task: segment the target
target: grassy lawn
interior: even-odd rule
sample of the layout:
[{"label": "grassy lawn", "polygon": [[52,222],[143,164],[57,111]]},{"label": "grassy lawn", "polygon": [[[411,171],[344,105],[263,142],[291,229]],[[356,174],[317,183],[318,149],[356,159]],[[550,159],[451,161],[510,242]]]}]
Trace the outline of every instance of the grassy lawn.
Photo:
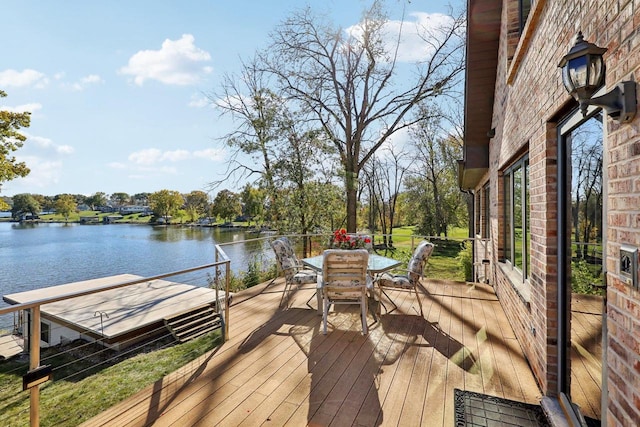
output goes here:
[{"label": "grassy lawn", "polygon": [[[433,238],[430,239],[436,246],[429,260],[425,273],[427,277],[459,281],[465,281],[464,270],[459,263],[458,256],[463,247],[463,240],[468,237],[468,230],[463,228],[454,228],[449,232],[447,240],[443,238],[439,239]],[[415,227],[399,227],[393,229],[392,239],[395,250],[392,251],[380,252],[380,254],[408,263],[412,249],[412,237],[414,234]],[[417,245],[422,238],[416,235],[413,239],[413,246]],[[376,237],[375,243],[381,242],[381,237]]]},{"label": "grassy lawn", "polygon": [[[220,332],[215,332],[186,343],[166,346],[167,342],[159,343],[139,349],[135,354],[123,355],[113,351],[100,352],[102,347],[91,345],[83,347],[66,347],[62,353],[56,348],[57,355],[51,356],[52,349],[43,350],[42,359],[50,358],[43,363],[52,364],[54,380],[41,386],[40,408],[40,426],[76,426],[130,396],[221,344]],[[28,368],[28,360],[10,360],[0,363],[0,418],[2,427],[29,425],[29,393],[22,390],[22,376]]]},{"label": "grassy lawn", "polygon": [[[40,221],[47,222],[79,222],[81,217],[86,217],[97,218],[100,224],[105,216],[118,215],[117,213],[102,213],[98,211],[81,211],[72,213],[67,220],[64,216],[56,213],[50,214],[40,215]],[[142,224],[149,223],[151,216],[142,216],[138,213],[134,214],[124,215],[122,219],[115,222],[130,223],[140,223]]]}]

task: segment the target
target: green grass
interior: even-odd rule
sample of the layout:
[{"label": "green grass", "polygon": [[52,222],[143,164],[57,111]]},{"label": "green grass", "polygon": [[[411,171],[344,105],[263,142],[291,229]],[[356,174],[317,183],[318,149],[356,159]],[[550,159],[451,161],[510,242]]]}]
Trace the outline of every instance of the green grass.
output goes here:
[{"label": "green grass", "polygon": [[[458,257],[460,252],[463,248],[463,240],[468,237],[468,230],[464,228],[453,228],[448,234],[447,240],[432,238],[430,239],[436,246],[428,262],[425,273],[427,278],[435,278],[448,280],[461,281],[465,280],[464,270],[460,264]],[[412,244],[417,245],[422,238],[418,236],[412,237],[414,233],[415,227],[409,226],[394,228],[392,233],[394,250],[392,251],[380,252],[380,254],[408,263],[410,257],[412,252]],[[375,243],[381,242],[381,237],[376,237]]]},{"label": "green grass", "polygon": [[[57,214],[50,214],[40,215],[40,221],[45,222],[79,222],[81,217],[93,217],[98,218],[99,222],[102,223],[104,217],[112,215],[119,215],[116,213],[103,213],[96,211],[81,211],[79,212],[75,212],[70,215],[68,219],[65,219],[63,215]],[[152,216],[142,216],[138,213],[123,216],[123,219],[115,221],[121,223],[148,223]]]},{"label": "green grass", "polygon": [[[120,357],[114,352],[100,353],[96,356],[97,346],[89,346],[94,353],[89,359],[80,359],[81,353],[88,351],[73,350],[48,360],[54,369],[54,380],[41,386],[40,409],[40,426],[75,426],[87,420],[160,379],[217,346],[222,342],[218,331],[188,342],[159,349],[147,348],[137,354],[127,358]],[[9,360],[0,364],[0,416],[3,426],[20,426],[29,425],[29,393],[22,391],[22,375],[27,371],[28,361]],[[107,368],[98,363],[98,359],[107,359],[115,356],[115,361],[106,362]],[[42,358],[45,359],[51,350],[43,350]]]}]

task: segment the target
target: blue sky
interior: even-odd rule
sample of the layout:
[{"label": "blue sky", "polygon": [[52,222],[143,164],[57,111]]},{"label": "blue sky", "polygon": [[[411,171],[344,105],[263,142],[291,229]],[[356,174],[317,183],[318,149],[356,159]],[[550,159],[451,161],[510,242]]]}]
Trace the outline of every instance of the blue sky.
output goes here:
[{"label": "blue sky", "polygon": [[[220,139],[232,129],[232,123],[211,106],[204,95],[218,91],[223,74],[237,72],[241,61],[266,45],[269,32],[293,11],[308,4],[318,11],[329,13],[335,23],[345,28],[357,24],[364,6],[371,3],[358,0],[320,0],[308,2],[292,0],[179,1],[59,1],[2,0],[0,87],[9,96],[0,99],[0,110],[32,111],[31,126],[23,131],[29,139],[15,155],[32,169],[29,176],[2,183],[2,197],[26,192],[53,196],[64,193],[83,194],[125,192],[131,194],[169,189],[185,193],[195,190],[206,190],[209,183],[220,179],[226,167],[228,153]],[[447,13],[446,1],[414,1],[407,4],[406,21],[416,21],[431,13]],[[400,19],[403,1],[390,0],[388,4],[399,10],[391,19]]]}]

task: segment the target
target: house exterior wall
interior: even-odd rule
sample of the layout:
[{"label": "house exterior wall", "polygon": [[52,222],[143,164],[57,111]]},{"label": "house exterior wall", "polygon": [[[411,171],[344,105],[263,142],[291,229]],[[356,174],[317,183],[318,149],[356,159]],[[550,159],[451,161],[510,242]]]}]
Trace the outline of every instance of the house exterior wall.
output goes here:
[{"label": "house exterior wall", "polygon": [[[551,396],[556,394],[558,383],[557,319],[558,305],[557,249],[558,245],[557,212],[557,170],[558,122],[576,106],[562,84],[558,63],[569,50],[578,31],[582,31],[586,40],[606,48],[607,90],[624,80],[638,80],[640,76],[640,0],[538,0],[534,3],[522,35],[514,37],[514,21],[517,17],[518,0],[504,0],[492,124],[495,134],[490,143],[490,170],[475,188],[478,193],[489,180],[491,197],[490,231],[492,246],[491,280],[544,394]],[[606,192],[605,213],[608,222],[606,254],[607,284],[607,370],[608,400],[602,414],[609,425],[640,425],[640,293],[624,283],[619,274],[619,250],[621,245],[640,247],[640,114],[629,124],[621,124],[605,116],[606,136],[604,144]],[[504,191],[502,177],[504,170],[525,154],[529,155],[531,254],[531,267],[528,282],[523,283],[504,261]]]}]

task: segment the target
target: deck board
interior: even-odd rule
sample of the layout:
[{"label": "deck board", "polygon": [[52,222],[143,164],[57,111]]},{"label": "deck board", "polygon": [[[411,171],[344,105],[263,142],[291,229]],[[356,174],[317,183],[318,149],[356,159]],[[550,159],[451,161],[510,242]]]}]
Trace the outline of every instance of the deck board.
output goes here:
[{"label": "deck board", "polygon": [[305,304],[314,290],[292,292],[288,308],[278,308],[282,294],[282,280],[252,289],[250,296],[237,295],[231,308],[230,340],[214,351],[201,357],[130,398],[88,421],[85,426],[126,425],[130,426],[233,425],[251,426],[266,425],[400,425],[447,426],[453,424],[453,388],[459,388],[535,404],[539,403],[541,394],[491,286],[434,280],[426,283],[427,296],[423,295],[424,318],[420,316],[415,296],[404,292],[388,291],[400,308],[390,314],[383,314],[378,322],[369,316],[370,334],[362,336],[358,306],[340,306],[330,313],[328,335],[322,335],[322,316]]},{"label": "deck board", "polygon": [[601,415],[600,403],[602,390],[602,323],[603,301],[602,297],[595,296],[579,295],[574,294],[572,298],[571,337],[571,399],[579,405],[583,414],[593,418],[599,419]]}]

